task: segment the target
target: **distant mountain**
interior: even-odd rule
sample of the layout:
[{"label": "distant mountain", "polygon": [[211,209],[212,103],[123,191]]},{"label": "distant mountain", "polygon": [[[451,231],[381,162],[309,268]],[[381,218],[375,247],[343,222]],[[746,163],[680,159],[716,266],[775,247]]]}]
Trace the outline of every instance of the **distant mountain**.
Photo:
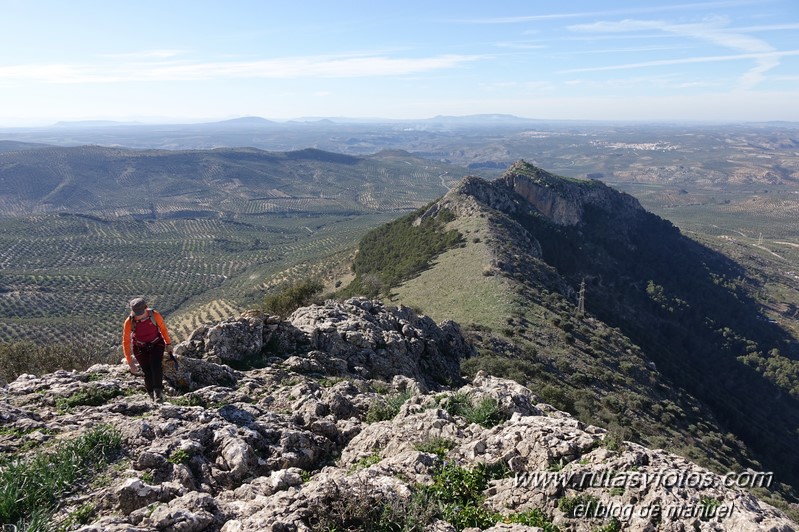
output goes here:
[{"label": "distant mountain", "polygon": [[250,148],[178,151],[134,150],[88,146],[69,148],[48,146],[35,148],[29,145],[3,143],[0,148],[0,215],[54,212],[77,212],[100,216],[148,218],[195,216],[220,216],[225,212],[285,212],[373,212],[379,210],[412,209],[447,189],[441,176],[451,173],[452,167],[433,164],[405,153],[356,157],[312,149],[284,152],[268,152]]},{"label": "distant mountain", "polygon": [[[799,487],[799,432],[799,343],[790,334],[764,319],[751,295],[758,287],[736,263],[682,235],[672,224],[644,210],[636,200],[599,182],[559,177],[520,161],[495,182],[467,177],[438,202],[364,236],[355,264],[355,287],[390,292],[396,302],[412,306],[439,319],[454,319],[470,330],[482,354],[463,365],[475,373],[479,369],[514,378],[585,421],[609,427],[619,438],[639,440],[652,446],[668,448],[720,470],[748,468],[778,471],[779,480],[795,489]],[[410,248],[423,260],[400,270],[393,248]]]},{"label": "distant mountain", "polygon": [[262,126],[267,126],[276,124],[277,123],[257,116],[252,116],[248,117],[244,117],[208,123],[202,125],[208,126],[229,127],[239,127]]},{"label": "distant mountain", "polygon": [[479,114],[475,115],[451,116],[440,115],[424,120],[428,122],[469,125],[521,125],[534,123],[542,121],[506,114]]},{"label": "distant mountain", "polygon": [[54,127],[61,128],[85,128],[108,127],[120,126],[141,125],[141,122],[125,122],[106,120],[85,120],[81,121],[60,121],[54,124]]}]

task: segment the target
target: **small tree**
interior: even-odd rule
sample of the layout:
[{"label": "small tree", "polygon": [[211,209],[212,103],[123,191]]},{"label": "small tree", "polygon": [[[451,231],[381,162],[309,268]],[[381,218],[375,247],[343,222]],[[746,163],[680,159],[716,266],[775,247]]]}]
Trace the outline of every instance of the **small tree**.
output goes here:
[{"label": "small tree", "polygon": [[286,317],[300,307],[315,303],[321,302],[319,298],[324,286],[318,279],[306,279],[288,285],[279,292],[268,296],[263,301],[262,308],[265,313]]}]

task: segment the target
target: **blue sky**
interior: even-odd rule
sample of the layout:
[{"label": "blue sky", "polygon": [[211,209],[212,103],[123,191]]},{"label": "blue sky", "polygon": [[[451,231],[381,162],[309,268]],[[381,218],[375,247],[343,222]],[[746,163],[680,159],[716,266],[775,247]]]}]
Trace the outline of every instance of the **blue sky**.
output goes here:
[{"label": "blue sky", "polygon": [[488,113],[505,113],[543,119],[745,121],[757,120],[799,120],[799,4],[796,0],[642,1],[425,1],[283,0],[279,1],[131,0],[0,0],[0,126],[37,125],[62,120],[96,119],[185,122],[255,116],[278,120],[315,116],[411,118]]}]

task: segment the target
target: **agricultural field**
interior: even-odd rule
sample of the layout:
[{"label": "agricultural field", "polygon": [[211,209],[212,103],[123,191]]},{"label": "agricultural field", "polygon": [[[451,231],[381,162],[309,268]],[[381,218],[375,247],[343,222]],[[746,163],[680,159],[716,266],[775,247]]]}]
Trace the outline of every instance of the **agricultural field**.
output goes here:
[{"label": "agricultural field", "polygon": [[119,345],[121,326],[131,297],[144,296],[167,317],[169,327],[179,342],[201,324],[216,322],[259,304],[264,296],[290,282],[312,276],[326,279],[330,291],[348,275],[348,264],[358,240],[367,230],[417,208],[443,194],[463,170],[422,160],[400,152],[358,158],[312,150],[289,153],[270,153],[250,149],[186,152],[138,151],[93,147],[61,148],[27,148],[0,153],[0,293],[0,343],[27,340],[42,344],[57,342],[95,342],[112,349]]},{"label": "agricultural field", "polygon": [[75,215],[45,215],[22,218],[0,218],[0,318],[0,341],[32,340],[38,343],[93,340],[111,346],[118,344],[122,321],[127,314],[127,300],[141,294],[168,317],[170,328],[180,341],[198,326],[237,314],[258,302],[269,289],[306,276],[337,273],[310,264],[336,266],[365,231],[402,213],[395,212],[354,216],[278,217],[240,217],[249,221],[196,220],[136,221],[99,221]]}]

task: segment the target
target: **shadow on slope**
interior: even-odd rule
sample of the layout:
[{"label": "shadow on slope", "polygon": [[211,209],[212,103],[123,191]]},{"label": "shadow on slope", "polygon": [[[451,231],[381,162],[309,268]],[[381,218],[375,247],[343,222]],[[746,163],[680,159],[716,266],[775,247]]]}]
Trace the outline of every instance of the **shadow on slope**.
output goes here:
[{"label": "shadow on slope", "polygon": [[[743,269],[728,258],[683,236],[671,223],[643,210],[608,210],[596,204],[584,204],[581,221],[574,225],[558,225],[535,209],[519,210],[513,216],[541,245],[543,259],[575,287],[586,281],[586,308],[608,325],[617,327],[642,348],[668,378],[708,405],[721,425],[744,441],[766,468],[779,471],[780,480],[799,487],[799,458],[795,451],[799,442],[799,383],[795,377],[799,366],[796,340],[778,326],[768,322],[746,290],[751,283]],[[596,184],[568,183],[567,187],[588,187]],[[775,368],[784,368],[781,378],[774,378]]]}]

